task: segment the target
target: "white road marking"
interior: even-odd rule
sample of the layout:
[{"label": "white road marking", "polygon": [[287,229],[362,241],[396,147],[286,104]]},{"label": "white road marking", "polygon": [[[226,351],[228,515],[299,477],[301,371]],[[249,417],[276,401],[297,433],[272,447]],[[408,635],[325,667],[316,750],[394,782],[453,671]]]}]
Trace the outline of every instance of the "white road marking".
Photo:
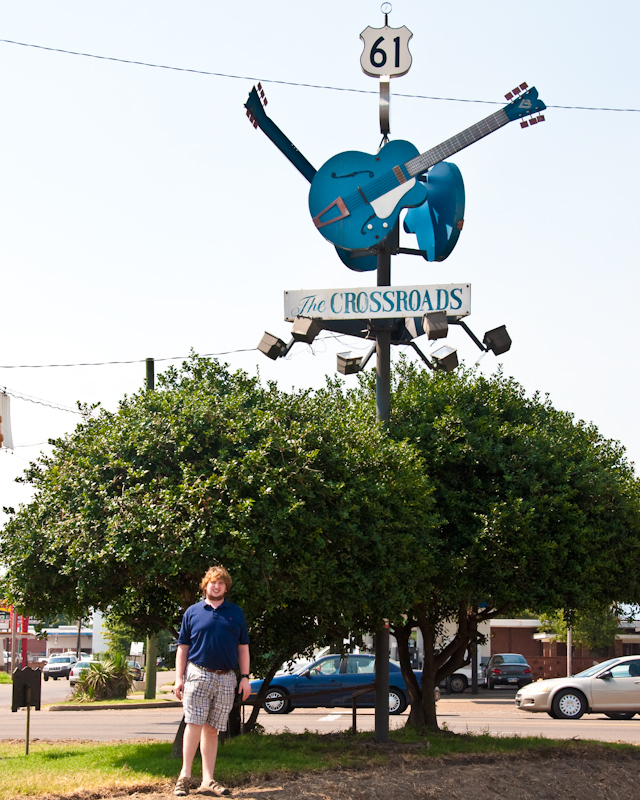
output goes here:
[{"label": "white road marking", "polygon": [[331,714],[326,716],[318,719],[319,722],[328,721],[333,721],[338,719],[343,715],[341,714]]}]

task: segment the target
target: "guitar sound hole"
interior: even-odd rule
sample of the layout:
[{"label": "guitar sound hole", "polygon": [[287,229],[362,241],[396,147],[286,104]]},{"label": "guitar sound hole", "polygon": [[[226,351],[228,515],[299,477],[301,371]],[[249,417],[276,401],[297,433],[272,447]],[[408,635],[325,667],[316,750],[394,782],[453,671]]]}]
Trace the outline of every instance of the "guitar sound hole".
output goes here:
[{"label": "guitar sound hole", "polygon": [[369,178],[374,178],[374,173],[369,170],[363,170],[359,171],[344,175],[337,175],[335,172],[331,173],[331,177],[335,179],[347,178],[353,177],[359,174],[367,174]]}]

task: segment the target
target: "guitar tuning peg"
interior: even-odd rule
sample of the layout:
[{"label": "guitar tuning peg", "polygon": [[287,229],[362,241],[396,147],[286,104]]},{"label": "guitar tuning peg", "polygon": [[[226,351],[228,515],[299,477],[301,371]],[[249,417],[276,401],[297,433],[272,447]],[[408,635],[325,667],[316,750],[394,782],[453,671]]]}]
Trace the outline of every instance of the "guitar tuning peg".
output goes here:
[{"label": "guitar tuning peg", "polygon": [[268,101],[265,95],[264,100],[264,106],[266,107],[268,105]]},{"label": "guitar tuning peg", "polygon": [[262,88],[260,81],[257,85],[257,89],[261,92],[263,91]]},{"label": "guitar tuning peg", "polygon": [[528,84],[526,82],[521,84],[519,88],[523,91],[527,89],[528,88]]},{"label": "guitar tuning peg", "polygon": [[523,120],[520,122],[521,128],[525,128],[529,126],[529,123],[525,120]]},{"label": "guitar tuning peg", "polygon": [[251,121],[251,113],[249,109],[246,109],[246,115]]},{"label": "guitar tuning peg", "polygon": [[508,92],[505,96],[505,98],[507,101],[511,101],[512,100],[514,95],[513,94],[512,92]]},{"label": "guitar tuning peg", "polygon": [[544,122],[545,120],[545,116],[543,115],[539,115],[537,118],[537,122]]},{"label": "guitar tuning peg", "polygon": [[530,117],[529,123],[530,125],[534,125],[537,124],[538,120],[537,119],[532,117],[531,119]]},{"label": "guitar tuning peg", "polygon": [[521,91],[519,87],[517,87],[512,90],[512,91],[514,95],[517,95],[521,93]]},{"label": "guitar tuning peg", "polygon": [[256,130],[258,128],[258,124],[257,120],[254,119],[252,122],[253,122],[253,126]]}]

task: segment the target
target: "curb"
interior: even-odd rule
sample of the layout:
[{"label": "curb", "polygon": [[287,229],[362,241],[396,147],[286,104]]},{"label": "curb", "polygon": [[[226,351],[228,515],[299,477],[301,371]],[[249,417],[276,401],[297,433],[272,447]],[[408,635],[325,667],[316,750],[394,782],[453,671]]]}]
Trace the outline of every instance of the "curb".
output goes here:
[{"label": "curb", "polygon": [[172,701],[140,703],[127,705],[119,704],[111,704],[96,706],[86,704],[72,705],[51,705],[45,709],[51,712],[74,711],[120,710],[143,709],[171,708],[178,707],[182,707],[182,701]]}]

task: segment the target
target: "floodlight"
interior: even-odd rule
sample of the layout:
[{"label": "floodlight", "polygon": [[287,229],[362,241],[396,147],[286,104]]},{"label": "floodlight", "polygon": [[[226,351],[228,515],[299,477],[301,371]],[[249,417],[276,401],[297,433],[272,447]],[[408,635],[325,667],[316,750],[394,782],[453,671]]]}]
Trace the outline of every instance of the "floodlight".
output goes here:
[{"label": "floodlight", "polygon": [[337,356],[337,369],[341,374],[348,375],[357,373],[360,369],[360,365],[362,358],[360,354],[349,351],[348,352],[338,353]]},{"label": "floodlight", "polygon": [[442,370],[449,373],[459,365],[456,349],[448,346],[444,346],[430,354],[435,364],[436,369]]},{"label": "floodlight", "polygon": [[512,341],[506,329],[504,325],[486,332],[484,336],[483,341],[489,351],[490,350],[497,356],[507,352],[511,347]]},{"label": "floodlight", "polygon": [[262,352],[271,359],[274,360],[283,355],[287,346],[281,339],[267,332],[266,331],[258,346],[258,350]]},{"label": "floodlight", "polygon": [[426,313],[423,317],[423,327],[430,340],[434,340],[447,337],[448,331],[447,314],[443,311]]},{"label": "floodlight", "polygon": [[298,316],[295,319],[292,328],[292,335],[295,341],[304,342],[310,345],[323,328],[317,320]]}]

